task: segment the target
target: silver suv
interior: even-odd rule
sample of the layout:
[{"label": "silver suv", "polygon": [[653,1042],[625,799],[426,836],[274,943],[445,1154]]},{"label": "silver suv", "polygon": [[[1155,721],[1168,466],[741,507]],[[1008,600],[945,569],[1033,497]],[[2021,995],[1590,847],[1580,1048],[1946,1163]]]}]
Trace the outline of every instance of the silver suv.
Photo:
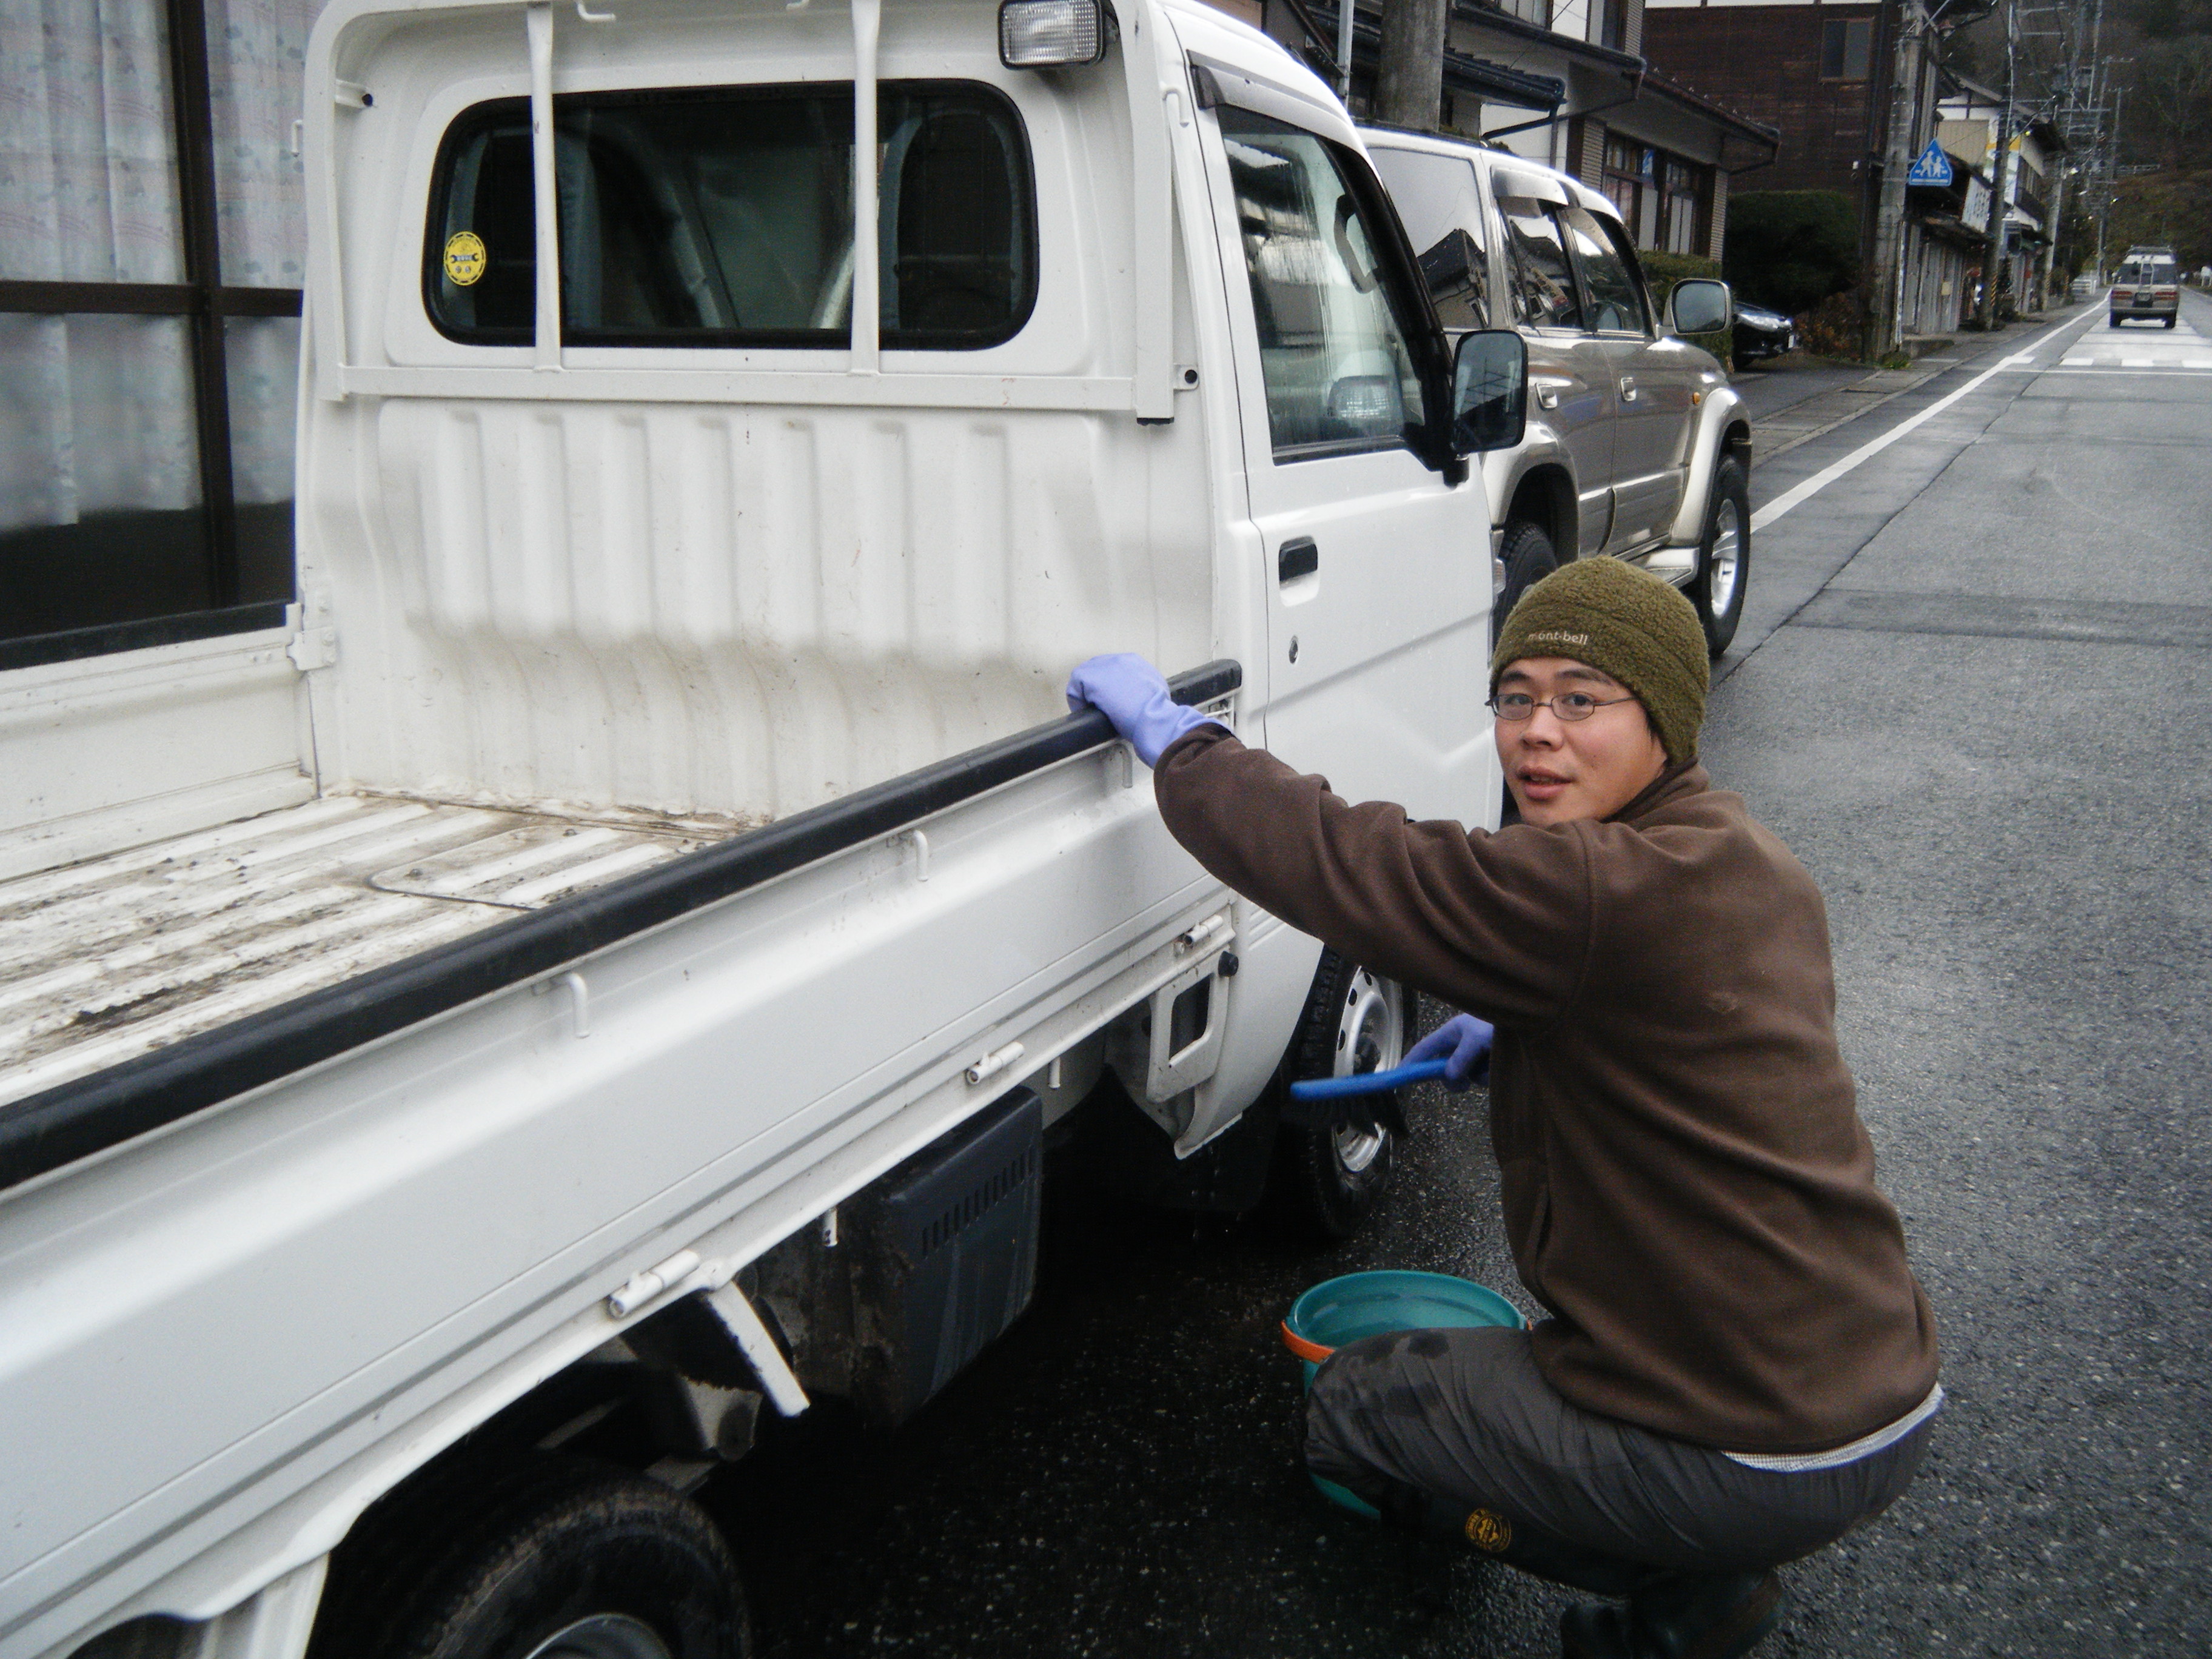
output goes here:
[{"label": "silver suv", "polygon": [[1565,559],[1612,554],[1668,578],[1692,598],[1716,656],[1732,641],[1741,613],[1750,555],[1750,422],[1717,359],[1674,334],[1673,321],[1723,329],[1730,314],[1725,286],[1703,282],[1680,284],[1666,319],[1656,315],[1630,237],[1611,201],[1567,174],[1498,150],[1371,127],[1361,135],[1400,214],[1443,325],[1454,333],[1490,328],[1517,330],[1528,344],[1529,408],[1524,441],[1482,458],[1504,585],[1493,615],[1501,619],[1522,591]]},{"label": "silver suv", "polygon": [[2130,318],[2160,319],[2168,330],[2177,325],[2179,306],[2179,277],[2176,258],[2171,247],[2130,247],[2118,268],[2109,296],[2109,326],[2116,328]]}]

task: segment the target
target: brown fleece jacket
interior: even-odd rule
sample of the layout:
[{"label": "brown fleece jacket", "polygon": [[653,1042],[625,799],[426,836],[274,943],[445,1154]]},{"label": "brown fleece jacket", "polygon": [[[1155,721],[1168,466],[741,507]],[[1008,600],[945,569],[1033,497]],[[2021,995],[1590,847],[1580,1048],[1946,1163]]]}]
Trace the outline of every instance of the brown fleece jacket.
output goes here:
[{"label": "brown fleece jacket", "polygon": [[1929,1392],[1938,1372],[1934,1316],[1909,1269],[1899,1215],[1874,1184],[1873,1152],[1833,1032],[1834,988],[1824,904],[1812,879],[1785,847],[1695,764],[1672,769],[1610,820],[1479,832],[1443,821],[1410,823],[1395,805],[1351,804],[1211,725],[1171,745],[1155,774],[1159,808],[1175,836],[1224,884],[1364,965],[1496,1023],[1491,1121],[1509,1239],[1522,1281],[1553,1317],[1536,1326],[1533,1350],[1544,1376],[1573,1404],[1682,1440],[1744,1453],[1814,1452],[1849,1443],[1906,1413]]}]

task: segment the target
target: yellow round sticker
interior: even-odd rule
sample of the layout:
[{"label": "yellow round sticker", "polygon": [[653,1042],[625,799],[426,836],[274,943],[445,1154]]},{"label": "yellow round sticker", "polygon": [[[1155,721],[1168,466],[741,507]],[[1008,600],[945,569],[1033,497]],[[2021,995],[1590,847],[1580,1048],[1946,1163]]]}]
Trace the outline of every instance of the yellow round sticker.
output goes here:
[{"label": "yellow round sticker", "polygon": [[443,268],[447,279],[457,286],[470,286],[480,280],[487,267],[487,250],[482,240],[472,232],[463,231],[455,234],[447,240],[443,251]]},{"label": "yellow round sticker", "polygon": [[1472,1543],[1489,1553],[1498,1553],[1510,1547],[1514,1534],[1510,1523],[1504,1516],[1486,1509],[1477,1508],[1468,1515],[1464,1523],[1465,1534]]}]

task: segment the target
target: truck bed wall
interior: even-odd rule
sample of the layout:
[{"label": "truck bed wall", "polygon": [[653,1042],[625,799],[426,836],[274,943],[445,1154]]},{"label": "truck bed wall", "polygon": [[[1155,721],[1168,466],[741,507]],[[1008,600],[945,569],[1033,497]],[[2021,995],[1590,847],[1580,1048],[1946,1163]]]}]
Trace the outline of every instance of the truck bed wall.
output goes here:
[{"label": "truck bed wall", "polygon": [[[1212,519],[1200,387],[1169,426],[1141,427],[1125,409],[836,407],[776,395],[796,371],[843,375],[844,351],[574,349],[565,374],[533,375],[526,397],[430,395],[387,374],[385,395],[303,399],[301,590],[337,628],[338,660],[312,678],[320,781],[466,799],[621,805],[763,820],[832,798],[1054,716],[1068,667],[1097,650],[1139,649],[1176,669],[1213,655]],[[891,6],[884,15],[882,77],[975,79],[1006,94],[1028,129],[1037,197],[1039,292],[1031,321],[1008,343],[977,352],[886,352],[885,381],[915,372],[1073,383],[1129,373],[1132,343],[1127,98],[1116,64],[1048,81],[1001,68],[988,9]],[[422,225],[439,137],[463,108],[529,90],[520,10],[341,35],[337,73],[374,88],[373,108],[340,112],[334,149],[347,362],[387,369],[527,368],[529,349],[463,345],[430,327],[421,295]],[[556,23],[554,89],[849,78],[848,14],[746,9],[642,9],[615,28]],[[1178,296],[1178,359],[1194,356],[1187,292]],[[609,399],[609,374],[635,396]]]}]

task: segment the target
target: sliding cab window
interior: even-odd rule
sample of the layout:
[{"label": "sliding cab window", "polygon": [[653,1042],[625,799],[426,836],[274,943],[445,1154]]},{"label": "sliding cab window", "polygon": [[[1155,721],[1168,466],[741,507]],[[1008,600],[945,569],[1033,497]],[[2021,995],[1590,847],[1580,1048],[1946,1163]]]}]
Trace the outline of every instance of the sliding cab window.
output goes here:
[{"label": "sliding cab window", "polygon": [[1379,147],[1370,154],[1418,255],[1418,264],[1443,327],[1452,331],[1489,327],[1486,240],[1479,182],[1470,162],[1460,157]]},{"label": "sliding cab window", "polygon": [[1601,333],[1647,335],[1648,316],[1644,290],[1632,255],[1625,250],[1613,228],[1597,216],[1579,208],[1565,208],[1556,214],[1579,276],[1584,298],[1583,318],[1586,327]]},{"label": "sliding cab window", "polygon": [[1279,460],[1402,446],[1408,428],[1424,420],[1420,382],[1401,321],[1393,308],[1368,216],[1340,152],[1316,134],[1225,104],[1218,111],[1255,314],[1273,451]]},{"label": "sliding cab window", "polygon": [[1527,198],[1501,198],[1500,213],[1505,226],[1514,317],[1517,324],[1538,329],[1583,330],[1585,326],[1583,307],[1558,222],[1545,204]]},{"label": "sliding cab window", "polygon": [[[561,95],[555,100],[555,153],[563,340],[573,345],[841,348],[849,340],[854,265],[852,86],[821,85]],[[885,82],[878,105],[881,343],[892,349],[974,349],[1000,344],[1018,332],[1034,308],[1037,278],[1035,194],[1026,135],[1017,111],[996,91],[974,83]],[[475,106],[459,118],[442,142],[430,203],[422,279],[428,315],[449,337],[484,344],[529,343],[535,337],[535,216],[527,100],[508,100]]]}]

